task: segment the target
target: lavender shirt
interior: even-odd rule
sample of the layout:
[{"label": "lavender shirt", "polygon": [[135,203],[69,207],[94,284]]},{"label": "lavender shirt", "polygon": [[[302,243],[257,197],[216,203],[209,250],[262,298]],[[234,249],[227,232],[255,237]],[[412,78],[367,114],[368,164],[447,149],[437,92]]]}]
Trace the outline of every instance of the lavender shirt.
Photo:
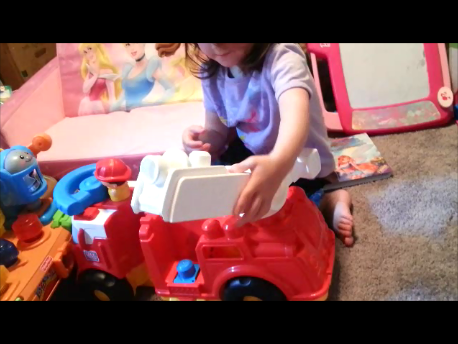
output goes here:
[{"label": "lavender shirt", "polygon": [[310,148],[316,148],[319,152],[322,165],[319,177],[325,177],[332,173],[336,167],[330,148],[321,108],[317,94],[316,88],[306,61],[306,56],[298,44],[292,43],[278,43],[271,48],[267,55],[261,72],[256,72],[231,78],[226,68],[220,68],[219,73],[210,79],[204,79],[202,83],[205,109],[218,115],[223,124],[229,127],[236,127],[239,136],[247,148],[257,155],[270,153],[274,147],[278,136],[280,121],[279,98],[283,92],[293,88],[303,88],[310,94],[310,132],[305,147]]}]

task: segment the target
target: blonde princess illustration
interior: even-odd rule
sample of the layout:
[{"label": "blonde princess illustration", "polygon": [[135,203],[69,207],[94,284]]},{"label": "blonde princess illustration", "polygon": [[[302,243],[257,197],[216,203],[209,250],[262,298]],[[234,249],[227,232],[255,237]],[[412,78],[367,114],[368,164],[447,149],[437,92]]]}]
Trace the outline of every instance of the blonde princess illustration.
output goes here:
[{"label": "blonde princess illustration", "polygon": [[[129,57],[133,59],[133,63],[128,63],[124,66],[121,74],[122,80],[122,92],[121,96],[116,103],[112,105],[110,111],[125,110],[129,111],[137,107],[163,104],[172,98],[175,93],[175,88],[162,71],[162,67],[160,59],[155,57],[147,58],[145,48],[146,43],[121,43]],[[153,102],[149,102],[145,100],[154,88],[156,81],[163,86],[164,92],[160,98]]]},{"label": "blonde princess illustration", "polygon": [[170,102],[187,100],[201,100],[203,96],[200,81],[193,76],[189,70],[186,65],[186,60],[184,56],[179,56],[181,57],[171,58],[170,62],[171,70],[168,75],[169,79],[173,81],[176,86],[176,92],[174,97],[168,101]]},{"label": "blonde princess illustration", "polygon": [[[172,81],[176,88],[175,96],[168,100],[170,102],[188,100],[201,100],[203,96],[200,80],[195,78],[186,64],[186,51],[183,50],[184,54],[176,54],[181,47],[181,43],[156,43],[156,49],[160,58],[168,60],[168,63],[171,67],[167,74],[168,79]],[[187,48],[192,50],[188,53],[196,54],[193,48]]]},{"label": "blonde princess illustration", "polygon": [[118,75],[119,71],[111,62],[109,57],[102,43],[81,43],[79,46],[79,52],[82,56],[81,75],[84,81],[83,88],[83,92],[85,96],[80,103],[78,114],[80,116],[99,114],[103,114],[108,112],[112,103],[113,105],[121,92],[121,82]]}]

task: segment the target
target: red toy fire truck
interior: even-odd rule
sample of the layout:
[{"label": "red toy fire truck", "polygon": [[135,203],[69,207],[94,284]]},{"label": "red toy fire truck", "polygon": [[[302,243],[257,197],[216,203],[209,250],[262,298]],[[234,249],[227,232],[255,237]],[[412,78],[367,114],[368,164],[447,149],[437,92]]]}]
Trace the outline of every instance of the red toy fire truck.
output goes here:
[{"label": "red toy fire truck", "polygon": [[281,211],[270,217],[253,224],[237,227],[233,216],[203,221],[186,222],[173,224],[167,223],[158,215],[148,215],[141,219],[140,239],[148,270],[158,295],[167,298],[176,298],[182,300],[195,300],[258,301],[309,301],[326,300],[330,286],[334,260],[334,234],[327,228],[320,212],[300,188],[291,187],[285,204]]},{"label": "red toy fire truck", "polygon": [[188,156],[181,152],[166,152],[163,156],[145,157],[131,198],[118,202],[108,201],[108,191],[95,176],[96,166],[90,165],[72,172],[61,180],[56,187],[54,197],[60,210],[69,215],[78,215],[73,217],[73,238],[75,245],[75,258],[78,265],[78,280],[86,296],[101,300],[132,300],[137,286],[148,285],[150,278],[158,295],[164,298],[175,298],[181,300],[259,300],[272,301],[295,300],[326,300],[330,285],[334,259],[334,234],[326,225],[322,215],[301,189],[287,186],[300,175],[316,176],[318,162],[305,166],[304,161],[313,161],[315,154],[299,157],[299,162],[275,197],[271,213],[260,221],[240,227],[236,226],[236,218],[231,216],[233,205],[249,174],[231,174],[223,166],[210,166],[210,158],[203,151]]}]

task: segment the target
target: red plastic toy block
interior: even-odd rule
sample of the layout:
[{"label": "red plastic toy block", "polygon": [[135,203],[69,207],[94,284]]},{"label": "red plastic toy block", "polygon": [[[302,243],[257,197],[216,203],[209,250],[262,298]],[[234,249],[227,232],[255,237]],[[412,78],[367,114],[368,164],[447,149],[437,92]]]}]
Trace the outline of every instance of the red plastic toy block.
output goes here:
[{"label": "red plastic toy block", "polygon": [[86,209],[85,209],[84,213],[79,215],[75,215],[73,220],[91,221],[95,219],[99,213],[100,212],[97,208],[93,207],[91,207]]},{"label": "red plastic toy block", "polygon": [[104,227],[106,234],[106,238],[102,239],[94,239],[91,244],[86,244],[84,231],[80,230],[78,234],[78,243],[74,248],[75,257],[78,264],[78,273],[80,274],[89,269],[94,269],[106,272],[120,279],[125,278],[128,273],[143,262],[143,257],[138,236],[141,215],[137,215],[133,213],[128,202],[124,202],[120,205],[118,205],[112,210],[116,210],[105,222]]}]

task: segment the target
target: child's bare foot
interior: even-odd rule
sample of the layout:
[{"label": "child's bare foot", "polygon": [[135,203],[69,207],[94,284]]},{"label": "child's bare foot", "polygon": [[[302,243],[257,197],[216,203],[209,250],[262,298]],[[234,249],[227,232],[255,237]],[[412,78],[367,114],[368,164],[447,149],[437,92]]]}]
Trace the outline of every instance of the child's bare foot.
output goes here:
[{"label": "child's bare foot", "polygon": [[349,193],[344,190],[337,190],[325,194],[320,204],[320,208],[328,224],[336,233],[339,238],[348,248],[354,245],[353,229],[353,218],[351,214],[351,198]]}]

